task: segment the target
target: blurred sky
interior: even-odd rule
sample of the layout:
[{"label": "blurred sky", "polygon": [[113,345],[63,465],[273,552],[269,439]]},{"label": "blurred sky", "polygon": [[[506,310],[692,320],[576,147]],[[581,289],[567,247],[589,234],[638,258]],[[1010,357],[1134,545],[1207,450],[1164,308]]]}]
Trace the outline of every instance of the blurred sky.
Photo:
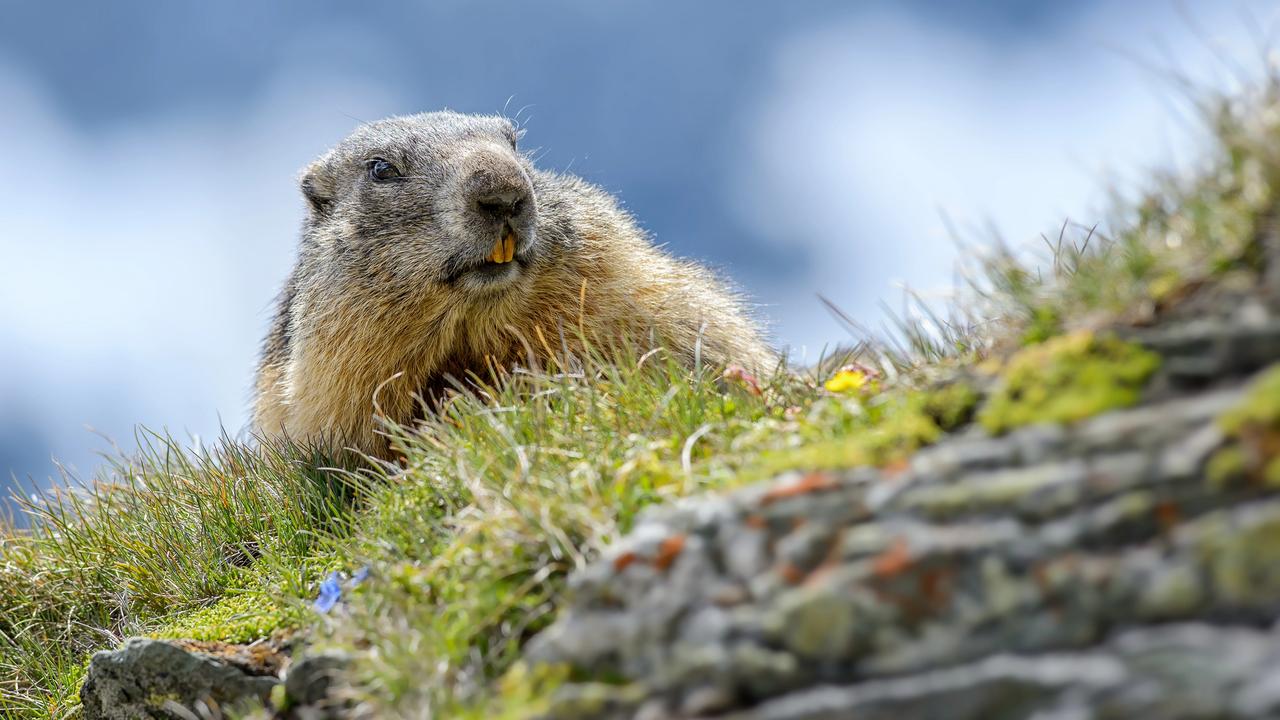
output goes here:
[{"label": "blurred sky", "polygon": [[49,477],[54,456],[87,474],[106,445],[88,426],[130,447],[135,423],[203,437],[245,427],[256,348],[269,318],[271,300],[290,267],[303,206],[295,186],[296,171],[364,120],[437,108],[519,114],[543,167],[572,171],[615,192],[661,244],[720,267],[760,302],[779,342],[813,358],[824,345],[849,339],[815,297],[820,292],[871,325],[880,317],[877,301],[897,298],[899,282],[927,291],[951,287],[955,254],[941,215],[968,229],[992,221],[1012,242],[1030,241],[1068,218],[1088,223],[1102,218],[1108,181],[1125,188],[1150,168],[1192,163],[1197,142],[1177,108],[1177,94],[1132,56],[1218,83],[1231,79],[1216,47],[1258,66],[1258,40],[1277,28],[1271,3],[1154,0],[1045,2],[984,1],[812,2],[553,0],[542,2],[421,1],[68,2],[0,0],[0,477]]}]

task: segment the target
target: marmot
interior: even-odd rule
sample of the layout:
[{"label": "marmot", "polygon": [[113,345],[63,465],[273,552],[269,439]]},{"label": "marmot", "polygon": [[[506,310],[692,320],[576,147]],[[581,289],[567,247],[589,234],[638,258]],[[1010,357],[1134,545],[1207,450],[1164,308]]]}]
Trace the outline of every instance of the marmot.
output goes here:
[{"label": "marmot", "polygon": [[256,381],[255,432],[385,457],[388,450],[374,413],[399,423],[411,422],[423,405],[418,401],[472,371],[487,377],[491,367],[524,363],[530,354],[581,350],[580,337],[607,354],[612,339],[627,337],[640,344],[653,338],[691,364],[697,351],[708,363],[734,363],[767,372],[776,360],[738,295],[701,265],[676,259],[654,246],[609,193],[574,176],[540,170],[518,149],[519,129],[504,117],[468,115],[445,111],[390,118],[363,126],[305,169],[300,184],[308,206],[296,264],[278,299],[278,309],[264,343]]}]

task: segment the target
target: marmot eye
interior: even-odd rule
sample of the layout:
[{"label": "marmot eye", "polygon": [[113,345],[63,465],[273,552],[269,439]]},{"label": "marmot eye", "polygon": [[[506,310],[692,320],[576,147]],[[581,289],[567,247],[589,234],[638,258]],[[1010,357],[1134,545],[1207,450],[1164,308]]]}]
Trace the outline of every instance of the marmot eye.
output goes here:
[{"label": "marmot eye", "polygon": [[374,158],[367,162],[368,173],[371,180],[378,182],[384,182],[401,177],[398,169],[388,161],[378,158]]}]

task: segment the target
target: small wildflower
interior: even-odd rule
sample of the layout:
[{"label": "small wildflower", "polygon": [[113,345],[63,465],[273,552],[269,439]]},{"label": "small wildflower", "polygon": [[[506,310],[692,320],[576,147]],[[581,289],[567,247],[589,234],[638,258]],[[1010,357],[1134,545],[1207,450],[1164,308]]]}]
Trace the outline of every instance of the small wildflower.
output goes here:
[{"label": "small wildflower", "polygon": [[313,608],[320,613],[327,613],[341,600],[342,592],[340,581],[340,575],[339,571],[334,571],[321,583],[318,597],[313,604]]},{"label": "small wildflower", "polygon": [[762,391],[756,378],[743,367],[738,365],[729,365],[724,371],[722,377],[726,380],[736,380],[745,386],[754,396],[762,396]]},{"label": "small wildflower", "polygon": [[841,367],[824,385],[825,389],[833,393],[847,393],[862,390],[876,390],[875,382],[880,376],[880,372],[873,368],[853,361]]},{"label": "small wildflower", "polygon": [[861,372],[842,369],[824,383],[825,389],[833,393],[847,393],[860,390],[868,384],[869,378]]},{"label": "small wildflower", "polygon": [[352,587],[359,585],[367,579],[370,573],[370,566],[365,565],[360,568],[352,575],[351,582]]}]

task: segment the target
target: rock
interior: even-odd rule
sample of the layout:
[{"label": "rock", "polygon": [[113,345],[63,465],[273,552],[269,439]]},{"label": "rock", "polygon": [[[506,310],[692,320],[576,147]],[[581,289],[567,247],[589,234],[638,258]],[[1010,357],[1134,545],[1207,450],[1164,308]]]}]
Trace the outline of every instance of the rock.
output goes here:
[{"label": "rock", "polygon": [[725,720],[832,720],[855,717],[861,720],[908,718],[984,719],[993,717],[1098,718],[1145,717],[1173,720],[1209,717],[1273,717],[1280,708],[1280,673],[1275,668],[1280,639],[1274,632],[1195,625],[1129,632],[1094,651],[1033,656],[998,655],[970,664],[924,672],[913,677],[895,678],[846,686],[826,686],[794,693],[729,716]]},{"label": "rock", "polygon": [[774,613],[765,620],[766,628],[779,639],[783,647],[801,659],[821,661],[843,659],[862,651],[871,624],[867,622],[869,613],[861,612],[857,598],[845,595],[839,588],[829,586],[801,587],[782,595]]},{"label": "rock", "polygon": [[285,693],[288,716],[305,720],[336,720],[345,716],[347,705],[334,695],[334,680],[350,664],[350,658],[344,654],[320,653],[304,657],[289,667],[284,682]]},{"label": "rock", "polygon": [[[228,658],[182,648],[178,643],[134,637],[118,650],[98,652],[91,659],[87,678],[80,692],[84,720],[186,720],[219,717],[229,709],[252,700],[266,701],[279,680],[271,674],[254,674],[258,671],[269,673],[279,667],[249,653],[245,656]],[[204,649],[215,650],[206,644]]]},{"label": "rock", "polygon": [[[571,665],[576,679],[564,686],[550,718],[726,716],[746,720],[834,720],[838,718],[1267,718],[1280,716],[1280,634],[1263,628],[1280,620],[1280,489],[1250,482],[1216,483],[1207,479],[1209,459],[1230,441],[1216,420],[1245,397],[1249,371],[1280,358],[1274,322],[1253,319],[1247,327],[1197,323],[1146,334],[1143,339],[1181,360],[1179,378],[1135,407],[1108,412],[1068,425],[1031,425],[994,438],[966,431],[944,439],[895,470],[792,472],[752,488],[648,510],[635,534],[571,577],[572,595],[556,621],[528,645],[527,660]],[[601,677],[627,690],[593,706]],[[1213,366],[1209,385],[1186,385],[1196,363]],[[679,552],[663,552],[678,537]]]}]

